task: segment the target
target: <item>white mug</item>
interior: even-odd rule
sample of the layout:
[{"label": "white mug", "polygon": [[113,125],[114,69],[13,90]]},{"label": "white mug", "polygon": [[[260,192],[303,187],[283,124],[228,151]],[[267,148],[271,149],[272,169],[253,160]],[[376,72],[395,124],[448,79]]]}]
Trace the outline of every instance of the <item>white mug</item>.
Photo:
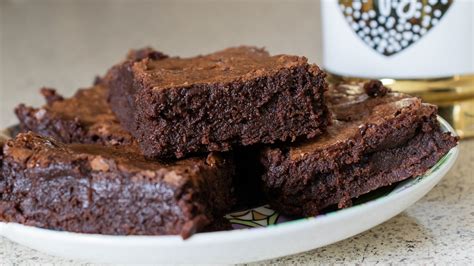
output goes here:
[{"label": "white mug", "polygon": [[368,78],[389,78],[408,79],[445,77],[454,75],[474,73],[474,0],[322,0],[321,4],[323,35],[323,67],[331,73],[344,76]]}]

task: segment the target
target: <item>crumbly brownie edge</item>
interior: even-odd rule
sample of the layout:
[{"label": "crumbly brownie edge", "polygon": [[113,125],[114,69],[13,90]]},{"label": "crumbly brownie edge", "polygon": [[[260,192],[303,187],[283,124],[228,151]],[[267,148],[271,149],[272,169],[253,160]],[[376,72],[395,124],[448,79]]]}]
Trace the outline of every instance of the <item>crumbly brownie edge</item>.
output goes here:
[{"label": "crumbly brownie edge", "polygon": [[152,60],[160,60],[168,58],[169,56],[161,52],[155,50],[149,47],[135,50],[130,50],[125,61],[113,66],[110,70],[108,70],[103,80],[104,84],[109,88],[107,100],[109,103],[112,110],[115,114],[120,122],[123,128],[133,135],[135,135],[136,128],[137,128],[135,100],[137,90],[133,85],[133,74],[131,69],[134,63],[145,59]]},{"label": "crumbly brownie edge", "polygon": [[[349,164],[359,161],[364,154],[390,148],[399,146],[405,143],[419,131],[429,131],[439,127],[436,116],[437,110],[436,106],[422,103],[421,100],[415,98],[407,99],[401,100],[410,103],[405,106],[385,115],[382,120],[378,115],[368,117],[364,120],[347,123],[343,121],[342,126],[334,124],[328,128],[328,132],[323,134],[322,138],[334,138],[338,139],[342,133],[334,132],[334,128],[342,131],[348,127],[353,127],[353,131],[351,135],[343,137],[348,139],[339,141],[325,148],[317,148],[317,146],[315,151],[313,145],[319,142],[318,138],[313,139],[301,144],[290,145],[283,145],[268,147],[263,150],[262,163],[266,166],[265,153],[280,152],[286,157],[291,158],[294,164],[301,160],[324,161],[324,163],[318,164],[316,171],[325,172],[331,171],[340,165]],[[381,120],[375,124],[375,120]]]},{"label": "crumbly brownie edge", "polygon": [[123,128],[136,137],[137,123],[136,115],[135,98],[136,89],[133,85],[133,75],[131,71],[131,66],[134,62],[125,62],[111,68],[107,74],[106,82],[109,89],[108,97],[108,101],[113,112],[114,112]]},{"label": "crumbly brownie edge", "polygon": [[217,230],[224,226],[223,218],[231,209],[235,205],[236,201],[234,193],[234,177],[236,173],[235,166],[229,155],[222,156],[211,153],[207,158],[204,166],[199,166],[201,175],[206,178],[200,180],[200,190],[197,194],[194,188],[189,187],[190,183],[182,190],[186,191],[186,196],[182,196],[179,204],[185,209],[190,206],[194,206],[188,210],[206,215],[201,217],[196,215],[197,221],[192,221],[185,224],[181,233],[185,239],[195,233],[204,231]]},{"label": "crumbly brownie edge", "polygon": [[43,108],[35,108],[20,104],[15,109],[15,113],[20,123],[20,131],[25,132],[32,131],[41,135],[54,138],[62,142],[68,143],[77,142],[85,142],[86,131],[78,120],[64,119],[50,112]]},{"label": "crumbly brownie edge", "polygon": [[144,154],[150,157],[182,157],[188,154],[206,151],[228,151],[237,146],[246,146],[262,143],[268,144],[283,141],[293,141],[299,137],[311,138],[322,133],[328,123],[329,117],[323,94],[326,89],[325,74],[313,65],[300,65],[295,67],[278,71],[275,75],[256,78],[245,82],[235,81],[229,84],[197,84],[187,87],[159,90],[146,88],[143,81],[136,81],[134,85],[137,95],[135,104],[137,112],[137,130],[134,135],[139,140]]},{"label": "crumbly brownie edge", "polygon": [[[106,126],[111,125],[105,123],[93,125],[93,127],[85,125],[78,117],[74,118],[66,118],[60,114],[50,110],[47,108],[35,108],[20,104],[14,110],[19,122],[20,132],[26,132],[31,131],[43,136],[50,137],[64,143],[94,143],[106,145],[114,145],[131,144],[133,141],[131,137],[125,131],[115,132],[111,132],[105,129]],[[119,123],[110,121],[107,123]],[[48,105],[53,103],[51,101]]]}]

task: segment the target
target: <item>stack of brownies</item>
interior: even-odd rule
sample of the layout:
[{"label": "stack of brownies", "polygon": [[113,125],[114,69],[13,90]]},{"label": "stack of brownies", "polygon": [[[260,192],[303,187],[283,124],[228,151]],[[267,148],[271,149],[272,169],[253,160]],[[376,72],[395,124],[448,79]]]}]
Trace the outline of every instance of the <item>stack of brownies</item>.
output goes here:
[{"label": "stack of brownies", "polygon": [[377,81],[360,84],[338,84],[327,87],[324,72],[303,57],[284,55],[270,56],[265,50],[252,47],[237,47],[194,58],[169,57],[150,48],[130,52],[124,61],[114,66],[90,88],[80,89],[73,97],[65,99],[52,89],[44,88],[40,91],[48,103],[40,109],[19,105],[15,111],[20,121],[20,132],[12,139],[3,141],[0,153],[0,220],[65,231],[119,235],[156,235],[179,234],[186,238],[197,232],[227,228],[223,216],[239,205],[239,198],[253,198],[255,191],[263,190],[270,205],[281,213],[297,216],[313,216],[330,206],[346,207],[351,205],[351,200],[380,187],[422,174],[432,166],[457,143],[457,138],[442,132],[436,118],[436,107],[422,102],[418,98],[390,91]]}]

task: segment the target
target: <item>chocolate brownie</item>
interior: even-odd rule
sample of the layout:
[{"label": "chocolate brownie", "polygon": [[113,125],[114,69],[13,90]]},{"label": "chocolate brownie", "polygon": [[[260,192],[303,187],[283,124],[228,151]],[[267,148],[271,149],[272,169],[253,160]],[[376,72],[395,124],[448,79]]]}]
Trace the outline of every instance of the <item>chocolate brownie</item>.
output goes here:
[{"label": "chocolate brownie", "polygon": [[15,139],[8,140],[4,146],[0,174],[0,221],[13,222],[50,229],[84,233],[92,233],[116,235],[163,235],[180,234],[184,239],[203,230],[215,220],[220,221],[222,216],[230,209],[234,202],[232,194],[232,179],[235,170],[232,161],[225,157],[212,153],[207,156],[171,162],[150,161],[141,156],[130,146],[108,146],[97,144],[65,144],[31,133],[20,133]]},{"label": "chocolate brownie", "polygon": [[[49,88],[42,88],[41,93],[46,100],[47,104],[40,108],[34,108],[21,104],[14,110],[19,119],[21,131],[25,132],[32,131],[45,136],[51,137],[65,143],[97,143],[111,145],[130,144],[134,142],[130,134],[122,128],[116,117],[110,108],[107,102],[108,90],[104,84],[104,79],[100,77],[96,77],[93,87],[80,89],[71,98],[65,99],[53,89]],[[166,57],[167,56],[148,47],[137,50],[131,50],[127,56],[126,61],[130,62],[137,61],[147,58],[157,59]]]},{"label": "chocolate brownie", "polygon": [[81,89],[71,98],[65,99],[57,94],[55,90],[47,88],[43,88],[41,92],[46,99],[47,104],[40,108],[34,108],[21,104],[14,110],[20,122],[20,127],[23,132],[32,131],[44,136],[52,137],[62,142],[69,143],[97,143],[114,145],[125,144],[129,144],[133,141],[131,135],[123,129],[108,105],[106,100],[107,94],[107,88],[100,84],[97,84],[90,88]]},{"label": "chocolate brownie", "polygon": [[372,82],[364,86],[347,84],[333,86],[326,94],[329,108],[333,115],[333,121],[326,133],[315,139],[294,144],[266,148],[261,155],[261,160],[264,165],[263,183],[271,205],[282,213],[299,216],[314,216],[327,206],[336,205],[340,208],[351,206],[351,200],[380,187],[422,174],[432,166],[457,143],[457,138],[441,131],[436,119],[436,106],[422,103],[420,99],[403,94],[389,91],[379,83]]},{"label": "chocolate brownie", "polygon": [[136,137],[144,154],[149,157],[175,157],[179,158],[191,153],[210,151],[227,151],[238,146],[246,146],[259,143],[274,143],[280,141],[293,141],[299,137],[311,138],[321,134],[329,120],[322,93],[326,90],[325,75],[316,65],[307,64],[307,59],[303,57],[284,55],[270,56],[265,50],[252,47],[238,47],[227,49],[207,55],[190,58],[148,58],[135,62],[125,62],[113,68],[106,77],[110,91],[109,99],[113,110],[124,127]]}]

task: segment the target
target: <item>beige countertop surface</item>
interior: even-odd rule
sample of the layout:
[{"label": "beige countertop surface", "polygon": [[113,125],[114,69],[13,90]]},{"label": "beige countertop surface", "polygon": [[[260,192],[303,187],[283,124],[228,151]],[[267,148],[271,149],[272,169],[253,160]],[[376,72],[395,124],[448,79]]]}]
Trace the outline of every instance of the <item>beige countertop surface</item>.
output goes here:
[{"label": "beige countertop surface", "polygon": [[[68,97],[78,88],[88,86],[96,75],[103,74],[108,67],[122,58],[128,49],[151,45],[171,55],[189,56],[201,53],[206,53],[232,45],[249,44],[266,47],[271,53],[289,53],[305,55],[313,62],[320,62],[320,35],[319,10],[318,1],[133,1],[129,0],[67,1],[0,0],[0,128],[17,123],[12,110],[20,102],[38,106],[44,104],[37,90],[43,86],[54,87]],[[300,254],[263,262],[268,263],[379,264],[473,264],[474,258],[474,139],[460,142],[460,156],[454,167],[434,189],[421,200],[401,214],[378,226],[359,235],[328,246]],[[18,245],[0,237],[0,265],[35,264],[65,264],[82,265],[88,262],[71,261],[50,256]]]}]

